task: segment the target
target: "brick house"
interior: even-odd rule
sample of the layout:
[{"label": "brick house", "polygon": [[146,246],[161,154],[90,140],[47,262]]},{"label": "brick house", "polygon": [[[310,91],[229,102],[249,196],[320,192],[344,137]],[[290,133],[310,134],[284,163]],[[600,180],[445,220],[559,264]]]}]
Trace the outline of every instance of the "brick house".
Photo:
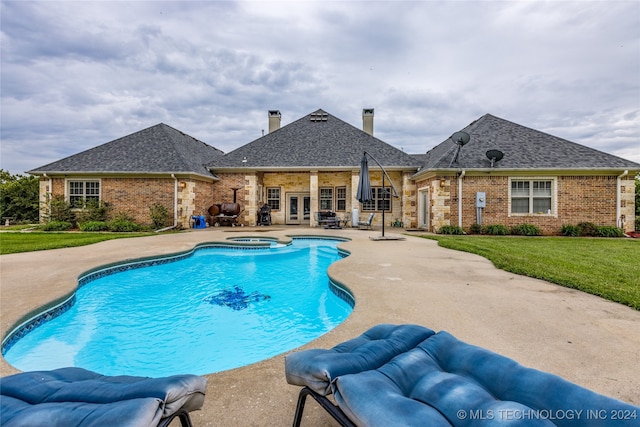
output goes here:
[{"label": "brick house", "polygon": [[444,225],[458,225],[468,231],[474,223],[512,226],[525,223],[536,225],[546,234],[557,234],[563,224],[577,224],[581,222],[591,222],[598,225],[617,226],[633,232],[635,213],[635,176],[640,170],[639,164],[486,114],[462,130],[469,136],[468,144],[456,144],[449,138],[425,154],[422,167],[412,178],[416,186],[418,210],[417,225],[435,231]]},{"label": "brick house", "polygon": [[[304,225],[317,226],[315,212],[326,210],[334,211],[338,216],[351,219],[355,208],[360,213],[381,212],[382,204],[386,203],[386,218],[410,221],[415,205],[411,198],[414,186],[410,179],[419,167],[418,159],[397,149],[373,136],[373,109],[365,109],[363,113],[363,131],[322,110],[318,110],[285,126],[280,128],[281,115],[279,111],[269,111],[269,133],[215,160],[208,166],[224,182],[230,182],[232,186],[240,187],[238,198],[244,206],[243,222],[252,226],[256,223],[257,211],[266,202],[270,207],[273,224]],[[395,187],[402,197],[382,200],[381,170],[370,164],[370,174],[375,200],[364,206],[356,200],[360,163],[365,150],[374,156],[385,168]],[[229,197],[228,186],[218,193]],[[380,224],[381,216],[376,214],[374,224]]]},{"label": "brick house", "polygon": [[[274,110],[268,112],[269,130],[267,134],[226,154],[163,123],[28,172],[40,176],[42,202],[52,194],[64,194],[69,202],[93,196],[109,202],[115,209],[131,212],[139,222],[149,223],[149,206],[157,202],[169,208],[176,225],[188,228],[191,215],[207,215],[210,205],[236,200],[242,207],[239,224],[256,225],[258,209],[266,203],[270,206],[273,224],[317,226],[315,212],[328,209],[350,220],[356,210],[361,219],[375,212],[374,225],[381,225],[381,208],[385,205],[386,223],[400,221],[407,227],[436,231],[444,225],[459,225],[468,231],[474,223],[514,225],[525,223],[537,225],[547,234],[556,234],[562,225],[587,221],[602,225],[619,226],[630,232],[634,227],[635,176],[640,170],[640,165],[602,152],[489,115],[483,116],[462,130],[470,139],[464,145],[449,138],[423,155],[410,155],[373,136],[374,109],[364,109],[361,130],[322,110],[318,110],[281,128],[281,112]],[[399,198],[382,198],[381,170],[370,163],[370,174],[375,200],[363,206],[356,198],[360,162],[365,150],[385,167]]]},{"label": "brick house", "polygon": [[[115,211],[124,212],[143,224],[151,223],[149,208],[157,203],[167,208],[174,225],[188,227],[191,215],[205,211],[211,204],[214,182],[219,181],[205,165],[223,154],[222,152],[163,123],[151,127],[27,172],[40,177],[40,204],[45,207],[52,196],[61,195],[74,206],[82,206],[86,200],[95,199],[108,202]],[[41,221],[48,209],[40,209]]]}]

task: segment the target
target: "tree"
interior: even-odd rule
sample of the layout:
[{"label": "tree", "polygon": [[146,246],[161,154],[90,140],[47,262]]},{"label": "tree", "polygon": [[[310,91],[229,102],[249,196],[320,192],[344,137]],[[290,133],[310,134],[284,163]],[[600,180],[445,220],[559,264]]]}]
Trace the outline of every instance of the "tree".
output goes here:
[{"label": "tree", "polygon": [[7,171],[0,169],[0,217],[3,219],[9,217],[16,221],[37,222],[39,217],[39,206],[38,202],[39,194],[39,181],[38,177],[34,176],[12,175]]}]

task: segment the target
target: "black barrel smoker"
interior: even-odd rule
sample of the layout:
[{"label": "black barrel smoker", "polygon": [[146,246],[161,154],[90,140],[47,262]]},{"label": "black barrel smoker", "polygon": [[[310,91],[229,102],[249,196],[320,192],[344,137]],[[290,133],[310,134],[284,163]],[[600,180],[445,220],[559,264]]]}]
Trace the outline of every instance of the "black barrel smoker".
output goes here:
[{"label": "black barrel smoker", "polygon": [[208,212],[211,217],[210,225],[215,226],[225,225],[236,226],[240,214],[242,210],[240,205],[237,202],[237,197],[236,193],[239,188],[233,188],[234,195],[232,203],[225,203],[215,204],[209,207]]}]

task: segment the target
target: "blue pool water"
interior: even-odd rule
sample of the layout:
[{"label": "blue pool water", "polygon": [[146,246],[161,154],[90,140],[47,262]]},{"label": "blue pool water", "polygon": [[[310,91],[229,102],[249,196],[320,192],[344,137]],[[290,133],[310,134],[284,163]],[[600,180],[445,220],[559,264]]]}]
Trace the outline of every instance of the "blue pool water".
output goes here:
[{"label": "blue pool water", "polygon": [[14,343],[4,355],[7,361],[21,370],[46,370],[66,366],[78,366],[108,375],[131,375],[164,376],[187,372],[197,374],[213,373],[250,364],[298,347],[324,334],[345,320],[352,310],[352,306],[332,292],[326,271],[330,264],[342,258],[337,249],[339,241],[322,239],[294,239],[291,245],[257,249],[210,247],[196,249],[192,255],[178,261],[120,271],[91,281],[77,289],[75,303],[66,312],[36,328]]}]

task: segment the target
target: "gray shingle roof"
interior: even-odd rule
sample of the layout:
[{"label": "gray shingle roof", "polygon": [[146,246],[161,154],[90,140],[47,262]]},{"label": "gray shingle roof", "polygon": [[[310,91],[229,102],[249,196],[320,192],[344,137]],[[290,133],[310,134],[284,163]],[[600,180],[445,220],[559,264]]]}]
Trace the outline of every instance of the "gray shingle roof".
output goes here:
[{"label": "gray shingle roof", "polygon": [[33,174],[52,173],[186,173],[213,176],[205,165],[218,157],[222,156],[223,152],[165,124],[161,123],[129,135],[29,171]]},{"label": "gray shingle roof", "polygon": [[470,134],[470,141],[460,149],[457,162],[451,163],[455,155],[457,146],[450,138],[427,152],[422,171],[432,169],[464,169],[489,168],[491,164],[485,153],[491,149],[497,149],[504,154],[503,159],[493,165],[495,169],[594,169],[621,168],[635,170],[640,169],[639,164],[542,132],[519,125],[491,115],[486,114],[462,130]]},{"label": "gray shingle roof", "polygon": [[[387,169],[416,169],[421,164],[415,158],[320,109],[262,137],[236,149],[213,161],[209,166],[215,171],[238,168],[282,168],[286,169],[301,168],[358,168],[365,150],[376,158]],[[321,117],[326,119],[312,120]],[[370,162],[370,167],[376,166]]]}]

